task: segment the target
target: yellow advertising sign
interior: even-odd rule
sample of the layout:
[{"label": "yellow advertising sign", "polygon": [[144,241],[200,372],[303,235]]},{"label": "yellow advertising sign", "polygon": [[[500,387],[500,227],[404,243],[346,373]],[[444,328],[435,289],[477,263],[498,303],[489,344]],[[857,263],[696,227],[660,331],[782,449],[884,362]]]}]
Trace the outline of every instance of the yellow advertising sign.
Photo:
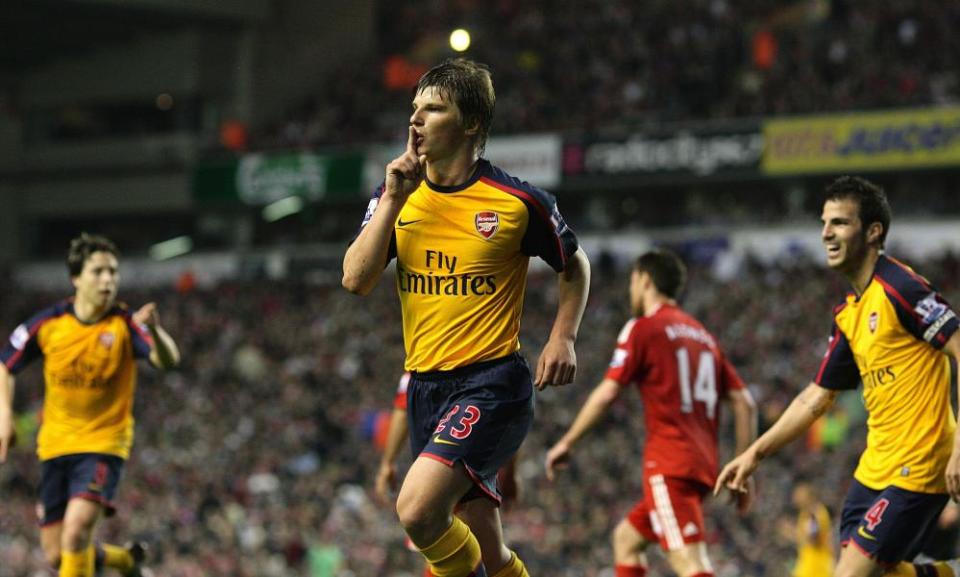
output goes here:
[{"label": "yellow advertising sign", "polygon": [[765,147],[762,163],[763,172],[771,175],[862,170],[880,170],[960,165],[960,106],[798,117],[765,121],[763,128]]}]

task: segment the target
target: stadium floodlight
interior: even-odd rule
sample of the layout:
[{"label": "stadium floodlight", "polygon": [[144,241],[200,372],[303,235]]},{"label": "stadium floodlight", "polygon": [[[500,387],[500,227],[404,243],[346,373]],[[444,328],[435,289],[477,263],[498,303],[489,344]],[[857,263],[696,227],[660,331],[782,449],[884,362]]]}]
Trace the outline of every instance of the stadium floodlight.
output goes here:
[{"label": "stadium floodlight", "polygon": [[471,34],[465,29],[459,28],[450,33],[449,42],[452,49],[457,52],[464,52],[470,47],[471,41]]},{"label": "stadium floodlight", "polygon": [[149,254],[152,259],[158,261],[168,260],[191,252],[193,248],[193,242],[190,236],[180,236],[154,244],[149,250]]},{"label": "stadium floodlight", "polygon": [[156,107],[160,110],[165,112],[171,110],[174,105],[174,100],[172,96],[168,93],[161,93],[156,97],[155,101]]},{"label": "stadium floodlight", "polygon": [[286,217],[300,212],[304,206],[304,200],[299,196],[289,196],[269,204],[263,208],[262,213],[263,219],[268,222],[274,222]]}]

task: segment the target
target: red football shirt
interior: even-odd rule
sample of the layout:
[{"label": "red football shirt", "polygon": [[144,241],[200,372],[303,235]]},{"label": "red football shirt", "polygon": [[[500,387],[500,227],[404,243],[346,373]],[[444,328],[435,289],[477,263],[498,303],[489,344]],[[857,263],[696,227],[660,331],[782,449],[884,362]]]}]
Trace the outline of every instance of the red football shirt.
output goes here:
[{"label": "red football shirt", "polygon": [[718,346],[714,337],[695,319],[676,306],[663,305],[648,316],[627,321],[618,338],[618,343],[606,376],[622,385],[637,384],[644,404],[646,435],[644,454],[644,474],[659,474],[693,480],[712,486],[718,472],[718,446],[717,435],[721,400],[730,390],[743,388],[743,383]]},{"label": "red football shirt", "polygon": [[397,409],[407,410],[407,398],[406,394],[409,381],[411,377],[410,372],[404,372],[399,381],[397,390],[394,398],[393,407]]}]

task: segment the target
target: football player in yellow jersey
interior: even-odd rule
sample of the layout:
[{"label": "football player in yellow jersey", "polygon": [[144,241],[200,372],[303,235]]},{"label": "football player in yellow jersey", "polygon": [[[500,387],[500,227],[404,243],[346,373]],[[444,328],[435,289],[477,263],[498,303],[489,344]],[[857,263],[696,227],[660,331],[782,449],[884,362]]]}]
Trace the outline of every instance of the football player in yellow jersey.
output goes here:
[{"label": "football player in yellow jersey", "polygon": [[148,358],[157,368],[173,368],[179,364],[179,352],[173,340],[159,325],[156,304],[149,303],[133,313],[115,300],[119,283],[118,252],[114,244],[104,237],[84,234],[72,241],[67,256],[68,271],[75,289],[74,297],[45,309],[17,327],[0,353],[0,464],[14,441],[12,406],[15,374],[36,358],[44,359],[45,394],[37,451],[42,465],[38,511],[43,552],[61,577],[93,577],[96,566],[109,566],[126,576],[140,576],[143,547],[139,543],[124,548],[107,544],[94,545],[93,538],[100,517],[114,513],[112,501],[133,441],[134,422],[132,412],[136,380],[136,358]]},{"label": "football player in yellow jersey", "polygon": [[798,553],[797,561],[792,574],[793,577],[829,577],[833,575],[834,557],[830,514],[818,495],[810,481],[801,481],[795,484],[792,497],[793,504],[798,510],[796,529],[796,537]]},{"label": "football player in yellow jersey", "polygon": [[954,311],[928,282],[907,266],[886,255],[883,249],[892,214],[883,189],[859,177],[840,177],[827,188],[822,213],[822,237],[828,265],[847,279],[852,289],[834,310],[834,324],[826,355],[813,382],[797,396],[774,425],[722,471],[714,490],[718,493],[724,486],[735,492],[745,491],[745,482],[763,458],[799,436],[831,406],[840,390],[862,387],[864,401],[869,414],[867,446],[859,461],[841,516],[840,539],[843,547],[836,570],[837,577],[912,576],[958,576],[957,560],[929,565],[908,563],[918,553],[927,534],[949,497],[960,498],[960,442],[950,401],[950,355],[960,360],[960,324]]},{"label": "football player in yellow jersey", "polygon": [[[343,286],[361,295],[371,292],[389,261],[396,257],[396,284],[403,315],[406,367],[412,373],[407,393],[411,448],[415,458],[400,489],[396,507],[402,525],[438,577],[521,577],[528,574],[521,561],[502,542],[496,473],[518,449],[533,420],[533,389],[570,383],[576,371],[574,344],[588,293],[590,265],[550,194],[510,176],[481,157],[493,115],[495,96],[488,68],[460,58],[435,66],[420,79],[413,101],[406,151],[387,166],[385,180],[370,202],[360,231],[344,256]],[[558,274],[558,311],[533,377],[519,352],[519,324],[530,256],[542,257]],[[458,503],[476,499],[499,539],[499,558],[485,567],[475,535],[452,513]]]},{"label": "football player in yellow jersey", "polygon": [[[382,504],[390,503],[392,494],[396,490],[397,476],[396,461],[408,432],[406,391],[411,375],[406,371],[401,378],[395,395],[386,438],[374,487],[376,497]],[[467,524],[478,541],[485,564],[495,565],[498,561],[502,538],[499,526],[491,526],[486,504],[484,500],[476,499],[465,503],[457,508],[456,515]],[[519,486],[516,469],[517,452],[498,472],[498,487],[502,497],[502,505],[507,509],[517,501],[519,494]],[[428,565],[424,570],[423,577],[435,577]],[[408,539],[407,546],[417,553],[417,550]]]}]

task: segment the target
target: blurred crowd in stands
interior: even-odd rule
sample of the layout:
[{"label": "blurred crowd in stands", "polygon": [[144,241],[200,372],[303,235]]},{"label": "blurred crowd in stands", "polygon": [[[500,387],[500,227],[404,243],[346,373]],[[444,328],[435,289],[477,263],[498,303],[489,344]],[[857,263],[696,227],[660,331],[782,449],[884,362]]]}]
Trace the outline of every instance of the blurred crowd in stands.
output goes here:
[{"label": "blurred crowd in stands", "polygon": [[287,120],[261,136],[259,146],[284,146],[382,142],[402,136],[412,87],[425,68],[453,54],[446,40],[453,28],[466,27],[475,39],[466,56],[491,65],[498,94],[494,133],[561,131],[576,133],[634,129],[651,122],[764,116],[955,103],[960,97],[960,39],[954,32],[960,24],[960,4],[947,0],[916,0],[902,1],[796,0],[789,2],[710,0],[659,0],[639,5],[628,0],[542,1],[531,2],[405,0],[401,2],[379,2],[379,47],[366,61],[345,63],[308,101],[291,110]]},{"label": "blurred crowd in stands", "polygon": [[[157,300],[163,325],[178,339],[184,360],[182,370],[163,375],[143,366],[136,401],[136,443],[118,496],[118,516],[102,524],[101,535],[113,542],[135,537],[151,542],[155,574],[170,577],[418,577],[422,561],[407,549],[393,509],[374,501],[372,487],[378,459],[376,423],[389,408],[403,363],[399,310],[389,274],[372,297],[361,301],[336,286],[314,286],[297,282],[228,282],[211,289],[192,288],[120,293],[131,304]],[[544,451],[567,427],[583,399],[602,376],[617,335],[628,314],[626,298],[628,262],[596,257],[592,292],[578,344],[580,368],[576,384],[538,394],[536,423],[522,450],[519,469],[521,502],[506,513],[506,535],[534,575],[564,577],[611,577],[610,530],[640,495],[642,421],[637,394],[625,394],[605,423],[578,447],[572,467],[553,484],[546,483],[543,468]],[[722,281],[705,265],[693,267],[685,304],[717,336],[760,402],[762,428],[774,421],[795,393],[811,380],[827,341],[831,307],[846,291],[838,276],[804,258],[793,257],[775,267],[747,260],[733,279]],[[863,443],[863,410],[858,393],[847,394],[806,440],[781,451],[759,475],[759,500],[749,516],[737,519],[732,506],[718,501],[709,505],[709,541],[718,576],[784,576],[794,556],[791,487],[796,478],[812,478],[835,517]],[[20,444],[0,470],[0,577],[50,576],[39,549],[34,507],[39,468],[31,446],[42,394],[39,367],[32,367],[17,380]],[[522,346],[532,363],[549,332],[556,300],[553,276],[534,273],[527,293]],[[11,289],[0,303],[0,326],[8,332],[28,314],[61,295]],[[917,265],[955,304],[960,302],[960,258],[949,254]],[[667,574],[661,555],[653,554],[653,574]],[[732,446],[724,444],[722,458],[729,458]]]}]

